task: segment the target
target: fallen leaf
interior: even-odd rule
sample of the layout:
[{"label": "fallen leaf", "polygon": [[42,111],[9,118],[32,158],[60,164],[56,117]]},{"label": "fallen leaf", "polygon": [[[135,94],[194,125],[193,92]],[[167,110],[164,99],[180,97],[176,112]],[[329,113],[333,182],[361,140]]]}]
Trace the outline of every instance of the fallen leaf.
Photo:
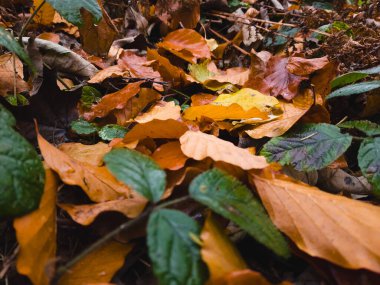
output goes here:
[{"label": "fallen leaf", "polygon": [[170,142],[160,146],[155,151],[152,155],[152,157],[162,169],[177,170],[183,167],[187,161],[188,157],[183,154],[182,152],[180,143],[177,141],[173,141],[175,142]]},{"label": "fallen leaf", "polygon": [[[54,8],[48,3],[44,3],[44,4],[39,10],[35,16],[34,15],[33,21],[39,24],[48,26],[52,24],[54,19],[55,13],[56,13]],[[33,7],[29,10],[32,14],[38,6],[39,7],[44,0],[33,0]]]},{"label": "fallen leaf", "polygon": [[39,34],[37,38],[50,41],[57,44],[60,42],[60,37],[59,35],[54,33],[45,32],[40,34]]},{"label": "fallen leaf", "polygon": [[71,217],[74,221],[82,225],[86,226],[90,224],[95,220],[97,216],[104,212],[109,212],[111,211],[118,212],[124,215],[129,218],[136,218],[144,209],[147,203],[147,200],[139,195],[134,194],[137,196],[126,199],[121,199],[110,201],[102,202],[94,204],[84,205],[59,204],[60,208],[64,209]]},{"label": "fallen leaf", "polygon": [[328,58],[329,57],[325,56],[324,57],[308,59],[299,57],[290,57],[287,64],[287,70],[291,73],[295,75],[302,76],[310,75],[312,73],[325,67],[329,62]]},{"label": "fallen leaf", "polygon": [[[267,280],[258,272],[253,271],[249,269],[244,269],[246,270],[237,271],[230,273],[225,279],[226,282],[225,285],[253,285],[251,284],[258,285],[273,285],[273,283],[272,283]],[[287,281],[283,281],[283,282],[277,284],[280,285],[291,285],[292,283]]]},{"label": "fallen leaf", "polygon": [[211,52],[209,47],[206,41],[200,34],[195,31],[191,29],[180,29],[172,32],[165,37],[163,41],[157,44],[158,47],[165,49],[179,57],[191,63],[196,63],[198,59],[207,59],[211,58]]},{"label": "fallen leaf", "polygon": [[95,283],[103,283],[110,282],[113,276],[124,263],[125,257],[129,254],[133,247],[133,244],[123,244],[112,241],[103,246],[94,250],[77,262],[70,270],[65,273],[59,281],[58,285],[81,285]]},{"label": "fallen leaf", "polygon": [[207,284],[223,284],[224,277],[230,273],[248,268],[245,262],[242,258],[239,252],[228,238],[212,215],[208,215],[203,227],[200,237],[202,241],[201,255],[203,260],[207,265],[210,275],[209,280]]},{"label": "fallen leaf", "polygon": [[103,156],[111,150],[111,147],[106,144],[102,142],[98,142],[97,144],[91,145],[86,145],[79,143],[65,143],[58,146],[59,150],[60,150],[69,156],[81,162],[87,163],[95,166],[99,166],[103,165]]},{"label": "fallen leaf", "polygon": [[181,24],[187,28],[195,28],[200,19],[200,1],[198,0],[182,1],[184,0],[158,0],[155,7],[155,13],[157,17],[172,29],[176,28]]},{"label": "fallen leaf", "polygon": [[101,202],[118,199],[120,196],[129,197],[131,194],[131,190],[126,186],[117,181],[105,167],[98,167],[78,161],[56,148],[47,141],[39,134],[37,134],[37,138],[41,153],[47,164],[59,175],[63,182],[69,185],[76,185],[81,187],[93,202]]},{"label": "fallen leaf", "polygon": [[196,94],[192,96],[191,97],[191,105],[192,107],[197,106],[205,105],[209,104],[214,101],[217,97],[217,96],[211,94],[203,93],[199,93],[201,94]]},{"label": "fallen leaf", "polygon": [[[23,74],[23,70],[21,61],[17,57],[15,60],[15,66],[16,70],[14,70],[13,63],[13,54],[5,54],[0,56],[0,96],[6,97],[6,96],[14,93],[14,80],[16,79],[16,93],[20,93],[22,92],[29,91],[29,87],[27,83],[22,78]],[[15,76],[16,71],[16,77]]]},{"label": "fallen leaf", "polygon": [[170,102],[160,101],[162,102],[159,102],[149,110],[141,115],[136,117],[135,121],[139,123],[146,123],[153,120],[167,120],[169,119],[178,120],[180,117],[181,108],[172,101]]},{"label": "fallen leaf", "polygon": [[366,203],[331,194],[321,191],[317,188],[302,183],[283,175],[272,173],[263,173],[259,175],[252,174],[251,178],[274,224],[282,231],[303,251],[312,256],[324,259],[343,267],[353,269],[366,269],[380,273],[380,242],[378,238],[380,231],[379,219],[380,213],[380,208]]},{"label": "fallen leaf", "polygon": [[96,118],[96,117],[100,118],[104,117],[108,114],[115,109],[122,109],[127,104],[128,100],[137,94],[140,90],[140,86],[144,81],[138,81],[140,82],[130,83],[119,91],[109,94],[105,95],[98,104],[92,106],[90,111],[83,114],[83,117],[87,120],[92,120]]},{"label": "fallen leaf", "polygon": [[102,83],[105,79],[109,78],[120,77],[128,77],[130,76],[129,71],[123,71],[123,70],[120,66],[116,65],[113,65],[97,72],[88,82],[89,83],[95,84],[96,83]]},{"label": "fallen leaf", "polygon": [[188,131],[180,137],[181,148],[183,153],[187,156],[196,160],[201,160],[209,157],[215,161],[222,161],[240,167],[245,170],[254,169],[260,169],[264,168],[268,165],[265,158],[262,156],[256,156],[252,154],[246,149],[240,148],[227,141],[225,141],[214,136],[199,132]]},{"label": "fallen leaf", "polygon": [[56,251],[56,237],[57,233],[56,222],[56,196],[58,185],[57,179],[51,169],[45,167],[45,174],[46,176],[44,192],[38,209],[24,216],[15,219],[13,223],[20,248],[16,263],[17,271],[21,274],[28,276],[34,285],[48,285],[53,274],[54,262]]},{"label": "fallen leaf", "polygon": [[128,132],[124,138],[124,143],[127,143],[148,138],[160,138],[173,139],[181,137],[188,129],[184,123],[172,119],[166,120],[156,120],[156,119],[146,123],[138,124]]},{"label": "fallen leaf", "polygon": [[287,102],[281,99],[280,102],[283,112],[282,116],[275,120],[258,126],[250,130],[245,131],[249,136],[255,139],[266,137],[274,137],[282,135],[296,123],[309,109],[313,103],[313,95],[310,89],[305,91],[294,98],[292,102]]}]

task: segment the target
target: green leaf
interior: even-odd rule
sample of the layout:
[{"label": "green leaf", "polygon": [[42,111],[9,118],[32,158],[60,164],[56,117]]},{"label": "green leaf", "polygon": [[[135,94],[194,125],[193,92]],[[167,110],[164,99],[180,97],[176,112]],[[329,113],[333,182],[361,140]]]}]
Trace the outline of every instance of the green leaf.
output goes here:
[{"label": "green leaf", "polygon": [[5,100],[13,106],[24,106],[29,105],[29,102],[27,98],[21,94],[18,94],[14,95],[9,95],[5,97]]},{"label": "green leaf", "polygon": [[359,94],[380,88],[380,80],[376,80],[378,81],[363,82],[343,87],[334,91],[327,96],[326,99],[329,99],[337,97],[350,96],[350,95]]},{"label": "green leaf", "polygon": [[358,154],[358,158],[359,166],[363,174],[368,180],[372,184],[375,194],[380,195],[380,137],[374,138],[368,138],[363,141],[360,146]]},{"label": "green leaf", "polygon": [[71,128],[76,134],[81,135],[90,135],[98,132],[98,127],[93,123],[91,123],[83,119],[79,119],[75,121],[72,121],[71,124]]},{"label": "green leaf", "polygon": [[95,103],[99,102],[102,96],[102,94],[96,89],[90,86],[85,86],[82,88],[81,101],[82,105],[87,108],[89,108],[91,107],[93,103]]},{"label": "green leaf", "polygon": [[153,264],[153,271],[159,280],[159,284],[167,285],[202,285],[205,281],[205,266],[201,259],[199,246],[193,241],[192,236],[199,236],[200,232],[200,228],[196,222],[185,214],[179,211],[174,210],[162,209],[153,212],[149,219],[147,230],[147,243],[149,252],[149,256]]},{"label": "green leaf", "polygon": [[338,87],[345,86],[345,85],[353,83],[366,77],[369,75],[377,74],[380,73],[380,65],[375,67],[367,69],[350,72],[337,77],[331,82],[331,88],[334,89]]},{"label": "green leaf", "polygon": [[106,166],[115,177],[141,194],[149,200],[155,202],[159,201],[165,189],[166,181],[166,173],[160,168],[156,162],[149,157],[136,151],[127,149],[115,149],[104,155],[104,161]]},{"label": "green leaf", "polygon": [[100,138],[107,141],[110,141],[115,138],[123,138],[128,131],[125,127],[115,124],[110,124],[103,127],[102,127],[98,134],[99,134]]},{"label": "green leaf", "polygon": [[333,125],[325,124],[306,124],[295,128],[285,135],[280,137],[272,138],[269,142],[265,144],[260,154],[265,156],[271,162],[275,161],[283,165],[292,165],[296,170],[303,171],[311,171],[320,169],[325,167],[334,161],[347,150],[351,143],[352,139],[350,135],[340,133],[339,128]]},{"label": "green leaf", "polygon": [[102,18],[102,12],[98,4],[97,0],[45,0],[50,4],[51,4],[54,9],[58,11],[61,16],[71,23],[78,26],[82,25],[82,20],[80,10],[82,7],[92,14],[97,22]]},{"label": "green leaf", "polygon": [[368,136],[375,136],[380,135],[380,125],[377,124],[370,121],[365,120],[361,120],[359,121],[350,121],[344,122],[338,125],[338,127],[342,128],[351,129],[353,128],[358,130],[364,133]]},{"label": "green leaf", "polygon": [[0,27],[0,46],[4,47],[11,52],[13,52],[24,62],[32,69],[34,70],[33,64],[32,63],[29,57],[25,51],[10,33],[6,31],[3,27]]},{"label": "green leaf", "polygon": [[0,217],[11,217],[25,214],[38,208],[44,187],[45,172],[41,161],[33,146],[12,128],[15,124],[15,119],[0,103]]},{"label": "green leaf", "polygon": [[215,74],[208,69],[209,60],[206,60],[198,64],[190,64],[188,68],[191,76],[198,81],[202,83],[204,82],[213,76]]},{"label": "green leaf", "polygon": [[270,219],[261,203],[256,199],[248,188],[236,179],[215,168],[205,172],[194,179],[191,183],[189,188],[190,196],[199,202],[209,207],[217,213],[229,219],[238,225],[258,241],[270,249],[278,255],[284,257],[290,257],[290,252],[286,240],[273,224]]}]

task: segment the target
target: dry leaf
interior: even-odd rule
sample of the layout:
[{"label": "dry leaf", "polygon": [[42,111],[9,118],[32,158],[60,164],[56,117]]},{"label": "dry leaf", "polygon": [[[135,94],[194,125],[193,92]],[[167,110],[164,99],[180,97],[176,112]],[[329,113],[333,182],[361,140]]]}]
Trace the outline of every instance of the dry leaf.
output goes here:
[{"label": "dry leaf", "polygon": [[146,123],[153,120],[167,120],[169,119],[178,120],[180,117],[181,108],[172,101],[170,102],[160,101],[162,102],[159,102],[149,110],[143,114],[135,118],[135,121],[139,123]]},{"label": "dry leaf", "polygon": [[209,47],[206,41],[200,34],[195,31],[191,29],[180,29],[172,32],[165,37],[163,41],[157,44],[157,46],[167,50],[172,53],[181,58],[191,63],[196,63],[198,59],[211,59],[211,52]]},{"label": "dry leaf", "polygon": [[155,151],[152,155],[152,157],[158,164],[162,169],[177,170],[183,167],[187,161],[188,157],[183,154],[182,152],[180,143],[177,141],[173,142],[170,142],[160,146]]},{"label": "dry leaf", "polygon": [[287,70],[291,73],[295,75],[301,76],[305,76],[310,74],[325,67],[329,62],[327,56],[324,57],[309,59],[298,57],[290,57],[287,64]]},{"label": "dry leaf", "polygon": [[225,141],[214,136],[198,132],[187,131],[180,139],[182,152],[187,156],[196,160],[201,160],[209,157],[216,161],[222,161],[240,167],[245,170],[254,169],[260,169],[264,168],[268,165],[265,158],[262,156],[256,156],[252,154],[246,149],[240,148],[227,141]]},{"label": "dry leaf", "polygon": [[[225,285],[272,285],[274,284],[268,281],[258,272],[253,271],[249,269],[244,269],[246,270],[237,271],[230,273],[225,279]],[[278,284],[279,285],[290,285],[293,283],[286,281],[284,281]]]},{"label": "dry leaf", "polygon": [[130,76],[129,71],[123,71],[121,67],[117,65],[115,65],[106,68],[96,73],[88,82],[93,84],[96,83],[102,83],[105,79],[109,78],[120,77],[126,77]]},{"label": "dry leaf", "polygon": [[153,120],[142,124],[138,124],[128,132],[125,136],[123,141],[126,143],[132,142],[137,140],[141,140],[147,138],[160,138],[173,139],[178,138],[185,133],[188,129],[184,123],[171,119],[167,120]]},{"label": "dry leaf", "polygon": [[39,34],[37,38],[50,41],[57,44],[60,42],[60,37],[59,35],[54,33],[45,32],[40,34]]},{"label": "dry leaf", "polygon": [[145,198],[135,195],[137,196],[127,199],[118,199],[118,200],[102,202],[94,204],[84,205],[60,204],[59,206],[67,212],[71,217],[74,221],[82,225],[86,226],[92,223],[96,218],[100,214],[104,212],[115,211],[120,213],[124,215],[129,218],[136,218],[144,209],[147,202]]},{"label": "dry leaf", "polygon": [[111,150],[111,147],[106,144],[102,142],[98,142],[97,144],[91,145],[86,145],[79,143],[67,143],[61,144],[58,148],[64,153],[78,161],[90,164],[94,166],[103,166],[103,156]]},{"label": "dry leaf", "polygon": [[124,263],[125,258],[134,247],[130,244],[123,244],[111,241],[105,245],[93,251],[80,260],[68,271],[67,271],[59,281],[58,285],[85,285],[93,283],[93,284],[110,282],[113,276]]},{"label": "dry leaf", "polygon": [[297,96],[293,99],[292,103],[281,100],[280,101],[281,106],[283,110],[283,115],[276,120],[258,126],[251,130],[244,131],[250,136],[255,139],[266,137],[274,137],[279,136],[283,134],[289,129],[309,110],[313,103],[313,95],[311,90],[307,90],[301,94]]},{"label": "dry leaf", "polygon": [[[57,233],[56,224],[56,196],[58,185],[57,180],[52,170],[45,167],[45,172],[46,176],[44,192],[38,209],[22,217],[15,219],[13,224],[16,232],[16,235],[20,248],[16,263],[17,271],[21,274],[28,276],[34,285],[48,285],[53,273],[56,250],[56,237]],[[51,273],[51,276],[48,276],[47,272]]]},{"label": "dry leaf", "polygon": [[251,177],[264,204],[274,224],[283,232],[303,251],[312,256],[322,258],[343,267],[353,269],[366,269],[380,273],[380,226],[379,222],[380,208],[366,203],[331,194],[321,191],[317,188],[302,183],[283,175],[271,173],[265,173],[260,175],[253,174]]},{"label": "dry leaf", "polygon": [[130,83],[126,86],[117,92],[105,95],[98,104],[92,106],[90,111],[83,114],[83,117],[87,120],[92,120],[96,118],[96,117],[100,118],[104,117],[108,114],[115,109],[122,109],[127,104],[128,100],[137,94],[140,90],[140,86],[144,81],[138,81],[140,82]]},{"label": "dry leaf", "polygon": [[13,62],[13,58],[12,54],[5,54],[0,56],[0,96],[6,97],[6,96],[14,93],[14,74],[16,71],[16,93],[20,93],[22,92],[29,91],[29,87],[27,83],[20,77],[24,75],[23,74],[22,62],[17,58],[15,64],[16,70],[14,70]]},{"label": "dry leaf", "polygon": [[189,0],[185,1],[179,0],[158,0],[155,7],[155,13],[157,17],[172,29],[176,28],[181,24],[187,28],[195,28],[200,19],[200,0]]},{"label": "dry leaf", "polygon": [[[39,24],[44,25],[51,25],[53,22],[56,13],[54,8],[48,3],[44,3],[44,4],[39,10],[35,16],[34,15],[33,21]],[[39,7],[44,0],[33,0],[33,7],[32,7],[30,12],[33,13],[35,9],[35,8]]]},{"label": "dry leaf", "polygon": [[217,96],[211,94],[203,93],[199,93],[201,94],[196,94],[192,96],[191,97],[191,105],[192,107],[197,106],[205,105],[209,104],[214,101],[217,97]]},{"label": "dry leaf", "polygon": [[81,187],[93,202],[101,202],[118,199],[120,196],[129,197],[131,194],[131,190],[126,186],[117,181],[105,167],[98,167],[78,161],[56,148],[47,141],[38,133],[37,138],[41,153],[47,164],[59,175],[63,182],[69,185],[76,185]]}]

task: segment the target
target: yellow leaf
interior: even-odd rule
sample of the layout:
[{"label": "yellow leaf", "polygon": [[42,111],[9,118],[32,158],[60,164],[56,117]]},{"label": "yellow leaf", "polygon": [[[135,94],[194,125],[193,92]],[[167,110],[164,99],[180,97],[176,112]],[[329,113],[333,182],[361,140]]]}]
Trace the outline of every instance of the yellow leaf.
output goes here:
[{"label": "yellow leaf", "polygon": [[284,175],[272,173],[264,174],[258,175],[252,174],[251,178],[274,224],[283,232],[303,251],[312,256],[325,259],[342,267],[353,269],[366,269],[380,273],[380,208],[366,203],[344,197],[331,194],[321,191],[317,188],[299,182]]},{"label": "yellow leaf", "polygon": [[59,146],[59,150],[65,153],[69,156],[81,162],[85,162],[94,166],[103,166],[103,156],[111,150],[111,147],[106,144],[102,142],[98,142],[97,144],[91,145],[86,145],[79,143],[64,143]]},{"label": "yellow leaf", "polygon": [[240,148],[231,143],[232,142],[225,141],[214,136],[200,132],[187,131],[184,135],[181,136],[180,140],[182,152],[187,156],[196,160],[201,160],[209,157],[215,161],[222,161],[239,167],[245,170],[254,169],[261,169],[268,166],[266,159],[262,156],[256,156],[250,153],[249,150]]},{"label": "yellow leaf", "polygon": [[134,247],[130,244],[123,244],[113,241],[91,252],[75,264],[60,280],[58,284],[61,285],[79,285],[105,283],[110,282],[113,276],[116,272],[123,265],[125,257]]},{"label": "yellow leaf", "polygon": [[[56,13],[53,7],[48,3],[44,3],[44,4],[33,19],[36,23],[43,25],[51,25],[53,22],[55,14]],[[33,0],[33,6],[30,11],[32,14],[36,8],[40,6],[43,1],[44,0]]]},{"label": "yellow leaf", "polygon": [[[52,170],[45,167],[46,178],[44,192],[38,209],[31,213],[14,220],[14,226],[16,233],[17,240],[20,246],[20,251],[17,258],[16,268],[19,273],[28,276],[34,285],[48,285],[49,281],[53,274],[54,262],[56,250],[56,195],[58,184],[55,176]],[[49,272],[52,275],[48,276],[47,272]]]},{"label": "yellow leaf", "polygon": [[181,110],[180,106],[176,106],[174,102],[166,102],[163,101],[159,102],[148,111],[145,113],[135,118],[135,121],[139,123],[146,123],[155,119],[160,120],[166,120],[171,119],[176,120],[180,118],[180,114]]}]

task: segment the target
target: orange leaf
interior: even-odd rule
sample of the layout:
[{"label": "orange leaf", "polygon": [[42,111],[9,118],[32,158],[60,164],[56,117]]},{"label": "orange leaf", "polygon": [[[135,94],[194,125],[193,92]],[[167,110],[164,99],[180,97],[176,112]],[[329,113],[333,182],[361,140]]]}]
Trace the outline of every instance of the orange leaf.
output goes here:
[{"label": "orange leaf", "polygon": [[[55,11],[53,7],[48,3],[44,3],[44,4],[37,13],[33,19],[36,23],[43,25],[51,25],[53,22],[54,17],[56,12]],[[29,12],[33,13],[35,9],[36,8],[42,4],[43,0],[33,0],[33,7],[29,10],[32,10]]]},{"label": "orange leaf", "polygon": [[210,274],[210,278],[208,284],[219,284],[227,274],[247,268],[246,264],[235,247],[228,238],[212,216],[213,215],[208,215],[203,227],[200,237],[202,241],[201,255],[203,260],[207,265]]},{"label": "orange leaf", "polygon": [[137,94],[140,90],[140,86],[144,81],[138,81],[140,82],[130,83],[119,91],[104,96],[98,104],[92,106],[90,111],[83,114],[83,117],[87,120],[92,120],[97,117],[101,118],[104,117],[114,109],[122,109],[127,104],[128,100]]},{"label": "orange leaf", "polygon": [[239,148],[230,142],[220,139],[214,136],[198,132],[187,131],[180,139],[182,152],[187,156],[196,160],[201,160],[209,157],[215,161],[222,161],[240,167],[245,170],[254,169],[260,169],[264,168],[268,165],[265,158],[262,156],[256,156],[252,154],[246,149]]},{"label": "orange leaf", "polygon": [[283,100],[280,100],[280,103],[283,110],[283,115],[276,120],[257,126],[251,130],[244,131],[250,136],[255,139],[266,137],[275,137],[279,136],[283,134],[289,129],[308,111],[313,104],[313,93],[309,90],[307,90],[301,94],[300,94],[293,99],[293,102],[287,102]]},{"label": "orange leaf", "polygon": [[180,23],[187,28],[195,28],[200,19],[200,0],[189,0],[185,1],[171,0],[158,0],[156,4],[155,15],[156,13],[157,17],[172,29],[176,29]]},{"label": "orange leaf", "polygon": [[257,123],[258,122],[265,120],[269,118],[267,113],[263,112],[256,108],[252,108],[246,112],[239,104],[234,103],[228,106],[216,105],[205,105],[190,107],[183,112],[183,118],[187,120],[198,120],[203,117],[207,117],[212,119],[215,121],[222,121],[227,119],[231,120],[252,119],[257,119]]},{"label": "orange leaf", "polygon": [[192,107],[197,106],[205,105],[209,104],[214,101],[217,97],[217,96],[211,94],[203,93],[199,93],[201,94],[196,94],[191,96],[191,105]]},{"label": "orange leaf", "polygon": [[[16,233],[17,240],[20,246],[20,251],[17,258],[16,268],[19,273],[28,276],[34,285],[48,285],[53,273],[55,255],[56,251],[56,194],[58,186],[57,180],[52,170],[45,167],[45,172],[46,176],[44,192],[38,209],[24,216],[14,220],[14,226]],[[50,273],[48,277],[47,271]]]},{"label": "orange leaf", "polygon": [[[272,285],[274,284],[270,282],[265,279],[260,273],[253,271],[249,269],[244,269],[246,270],[237,271],[230,273],[225,279],[226,282],[225,285]],[[290,285],[293,284],[287,281],[283,281],[278,285]]]},{"label": "orange leaf", "polygon": [[104,212],[115,211],[120,213],[124,215],[129,218],[136,218],[144,209],[147,203],[146,199],[140,196],[136,196],[128,199],[120,199],[112,201],[108,201],[94,204],[86,205],[82,205],[62,204],[58,205],[67,212],[71,217],[74,221],[82,225],[88,225],[92,223],[98,215]]},{"label": "orange leaf", "polygon": [[106,144],[102,142],[92,145],[86,145],[79,143],[65,143],[61,144],[58,148],[69,156],[81,162],[85,162],[94,166],[103,166],[103,156],[111,150],[111,147]]},{"label": "orange leaf", "polygon": [[176,120],[180,118],[180,114],[181,110],[180,106],[175,105],[174,101],[168,102],[163,101],[159,102],[149,110],[145,113],[135,118],[135,121],[139,123],[146,123],[155,119],[158,120],[166,120],[171,119]]},{"label": "orange leaf", "polygon": [[201,59],[203,58],[207,59],[211,58],[211,52],[209,47],[206,41],[200,34],[195,31],[191,29],[180,29],[172,32],[166,36],[162,42],[157,44],[157,46],[165,49],[179,57],[191,63],[196,63],[197,59]]},{"label": "orange leaf", "polygon": [[329,62],[327,56],[324,57],[309,59],[298,57],[290,57],[287,66],[287,70],[291,73],[295,75],[302,76],[308,75],[316,71],[325,67]]},{"label": "orange leaf", "polygon": [[123,244],[111,241],[107,244],[93,251],[77,262],[59,281],[58,285],[79,285],[105,283],[110,282],[113,276],[124,263],[125,256],[129,254],[133,247],[131,244]]},{"label": "orange leaf", "polygon": [[57,34],[48,32],[44,32],[44,33],[39,34],[37,38],[50,41],[56,43],[57,45],[60,41],[60,36]]},{"label": "orange leaf", "polygon": [[121,77],[126,76],[126,77],[130,76],[129,72],[124,70],[119,66],[118,65],[114,65],[106,68],[96,73],[88,82],[89,83],[100,83],[104,81],[104,80],[108,78]]},{"label": "orange leaf", "polygon": [[312,256],[325,259],[342,267],[353,269],[366,269],[380,273],[380,226],[379,218],[380,214],[380,208],[366,203],[327,193],[316,188],[291,179],[287,176],[273,173],[269,175],[252,175],[251,177],[264,204],[274,224],[282,231],[303,251]]},{"label": "orange leaf", "polygon": [[13,54],[5,54],[0,56],[0,96],[5,97],[10,94],[13,94],[14,90],[14,81],[16,78],[16,92],[19,93],[29,91],[29,87],[27,83],[20,77],[23,75],[23,71],[22,62],[16,57],[16,64],[15,68],[17,73],[15,78],[13,62]]},{"label": "orange leaf", "polygon": [[162,138],[171,139],[178,138],[188,130],[188,129],[184,123],[172,119],[166,120],[158,120],[154,119],[154,120],[142,124],[138,124],[130,131],[126,134],[123,141],[126,143],[132,142],[137,140],[141,140],[147,138]]},{"label": "orange leaf", "polygon": [[105,167],[98,167],[82,162],[78,161],[56,148],[47,141],[38,133],[37,138],[41,153],[47,164],[59,175],[63,182],[69,185],[76,185],[81,187],[93,202],[100,202],[118,199],[120,196],[129,197],[133,191],[126,186],[117,181]]},{"label": "orange leaf", "polygon": [[152,154],[152,158],[157,162],[162,169],[177,170],[183,167],[185,164],[188,158],[182,152],[180,143],[177,141],[173,142],[170,142],[160,146],[160,147],[156,149],[154,153]]}]

